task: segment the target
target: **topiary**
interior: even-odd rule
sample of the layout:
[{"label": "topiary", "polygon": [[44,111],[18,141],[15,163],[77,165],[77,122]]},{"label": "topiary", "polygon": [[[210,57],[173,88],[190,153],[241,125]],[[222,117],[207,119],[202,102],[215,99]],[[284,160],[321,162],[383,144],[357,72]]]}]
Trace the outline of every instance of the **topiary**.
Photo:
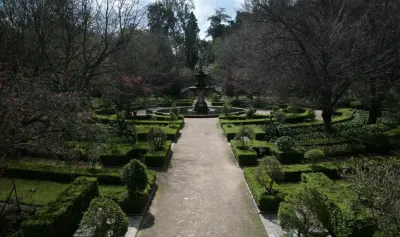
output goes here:
[{"label": "topiary", "polygon": [[293,146],[294,145],[294,141],[291,137],[287,136],[281,136],[283,137],[279,137],[275,142],[275,143],[277,147],[280,151],[286,151],[290,150]]},{"label": "topiary", "polygon": [[85,236],[96,237],[124,237],[128,229],[129,222],[127,217],[118,204],[111,200],[106,198],[96,198],[92,200],[88,209],[84,214],[83,218],[80,224],[80,229],[85,231]]},{"label": "topiary", "polygon": [[155,151],[159,151],[163,149],[163,146],[167,138],[165,133],[160,127],[156,126],[150,129],[147,135],[147,139],[150,145]]},{"label": "topiary", "polygon": [[171,127],[175,127],[175,124],[178,119],[177,115],[175,113],[171,112],[169,114],[169,126]]},{"label": "topiary", "polygon": [[138,194],[146,189],[149,182],[148,170],[146,166],[141,162],[137,160],[132,160],[122,168],[121,177],[121,179],[125,185],[127,187],[129,196],[134,197],[138,195]]},{"label": "topiary", "polygon": [[322,150],[318,149],[311,149],[306,152],[304,156],[305,160],[309,161],[314,165],[320,160],[324,158],[325,156],[324,152]]},{"label": "topiary", "polygon": [[241,126],[240,125],[239,130],[236,134],[235,139],[239,141],[240,143],[239,147],[240,149],[244,149],[248,148],[248,141],[253,140],[255,136],[255,135],[251,127],[247,126]]},{"label": "topiary", "polygon": [[223,106],[221,110],[222,114],[224,114],[226,118],[228,118],[230,113],[232,109],[232,105],[230,101],[226,101]]}]

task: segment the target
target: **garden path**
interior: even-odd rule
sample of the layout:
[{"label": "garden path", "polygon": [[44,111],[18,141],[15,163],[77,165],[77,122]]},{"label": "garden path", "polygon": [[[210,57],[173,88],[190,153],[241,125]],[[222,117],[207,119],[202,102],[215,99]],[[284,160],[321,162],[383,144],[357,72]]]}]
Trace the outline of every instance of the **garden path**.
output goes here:
[{"label": "garden path", "polygon": [[157,173],[159,187],[149,211],[144,217],[138,235],[140,237],[188,237],[192,236],[239,237],[263,237],[267,235],[245,183],[243,172],[235,163],[231,150],[228,145],[216,118],[209,119],[185,119],[185,126],[181,132],[181,136],[174,148],[171,163],[168,171]]}]

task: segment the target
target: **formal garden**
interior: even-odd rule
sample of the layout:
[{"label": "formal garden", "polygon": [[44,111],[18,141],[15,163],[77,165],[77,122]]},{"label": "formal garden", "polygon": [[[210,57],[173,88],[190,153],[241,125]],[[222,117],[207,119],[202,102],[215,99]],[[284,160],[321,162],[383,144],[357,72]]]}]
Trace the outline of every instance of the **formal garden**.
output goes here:
[{"label": "formal garden", "polygon": [[276,0],[241,0],[237,1],[175,0],[144,1],[132,0],[0,0],[0,237],[111,237],[202,236],[265,237],[394,237],[400,234],[400,7],[399,0],[374,1]]}]

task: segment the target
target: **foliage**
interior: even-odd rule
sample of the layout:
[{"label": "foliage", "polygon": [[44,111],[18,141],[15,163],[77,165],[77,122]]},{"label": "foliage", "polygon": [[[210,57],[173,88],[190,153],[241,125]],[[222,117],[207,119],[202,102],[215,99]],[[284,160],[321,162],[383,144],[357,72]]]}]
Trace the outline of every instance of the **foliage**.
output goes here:
[{"label": "foliage", "polygon": [[169,126],[171,127],[172,125],[172,127],[175,126],[176,122],[177,122],[178,118],[176,114],[172,112],[170,112],[169,115],[169,124],[170,122]]},{"label": "foliage", "polygon": [[287,136],[281,136],[283,137],[279,137],[275,142],[275,143],[277,147],[280,151],[288,151],[292,148],[294,144],[294,140],[291,137]]},{"label": "foliage", "polygon": [[118,205],[118,204],[111,200],[104,198],[96,198],[91,201],[88,210],[84,213],[83,218],[80,224],[81,229],[89,232],[88,236],[93,237],[124,237],[128,229],[129,222],[127,217]]},{"label": "foliage", "polygon": [[276,113],[275,111],[274,117],[275,115],[275,120],[279,126],[280,125],[281,125],[285,123],[286,117],[285,113],[281,111],[277,111]]},{"label": "foliage", "polygon": [[75,180],[69,187],[59,194],[56,200],[41,208],[29,219],[22,223],[22,230],[25,237],[41,236],[46,237],[54,236],[69,237],[74,233],[78,226],[83,214],[82,214],[87,208],[93,198],[99,195],[97,180],[96,178],[80,177]]},{"label": "foliage", "polygon": [[207,30],[208,36],[211,36],[215,41],[215,39],[223,36],[229,28],[228,26],[223,23],[228,23],[231,17],[223,12],[225,12],[225,8],[220,8],[216,10],[216,12],[212,16],[207,19],[210,20],[210,26]]},{"label": "foliage", "polygon": [[248,119],[252,119],[255,115],[257,111],[255,108],[251,107],[250,106],[246,112],[246,118]]},{"label": "foliage", "polygon": [[125,112],[118,112],[117,115],[117,119],[115,124],[115,128],[117,136],[125,142],[127,142],[135,144],[137,140],[137,133],[136,126],[128,124],[125,117]]},{"label": "foliage", "polygon": [[276,182],[278,183],[284,179],[284,173],[282,169],[282,167],[280,163],[275,157],[271,156],[267,156],[261,160],[260,165],[257,169],[256,178],[259,183],[263,186],[265,187],[266,191],[268,194],[272,194],[273,183]]},{"label": "foliage", "polygon": [[179,109],[176,104],[175,102],[171,105],[170,109],[170,113],[172,113],[176,115],[177,116],[179,116],[179,112],[180,113]]},{"label": "foliage", "polygon": [[252,128],[248,126],[240,126],[238,131],[236,134],[235,139],[239,141],[240,141],[239,149],[246,149],[250,146],[248,146],[249,141],[254,139],[255,137],[254,132]]},{"label": "foliage", "polygon": [[400,189],[399,185],[400,175],[400,162],[396,159],[382,159],[372,160],[353,160],[348,163],[348,174],[352,184],[352,188],[357,195],[357,200],[360,205],[370,209],[375,217],[380,231],[386,236],[396,236],[400,231],[399,218],[400,205],[398,200],[400,199]]},{"label": "foliage", "polygon": [[280,204],[278,215],[281,227],[286,231],[294,231],[299,236],[311,236],[311,234],[320,231],[324,227],[320,219],[320,214],[326,214],[324,213],[320,213],[326,211],[323,205],[326,198],[319,190],[325,185],[329,187],[333,183],[325,175],[316,173],[317,174],[312,174],[302,175],[302,185],[286,196],[285,201]]},{"label": "foliage", "polygon": [[230,101],[229,100],[225,102],[221,110],[221,111],[225,116],[226,117],[228,118],[230,113],[232,109],[232,105]]},{"label": "foliage", "polygon": [[121,174],[121,179],[127,188],[128,190],[129,196],[134,197],[138,195],[138,193],[139,193],[145,190],[149,184],[149,177],[147,167],[141,162],[137,160],[131,160],[128,164],[123,167]]},{"label": "foliage", "polygon": [[163,149],[163,146],[167,138],[165,133],[160,127],[156,126],[154,126],[148,131],[147,135],[147,139],[150,145],[155,151],[159,151]]},{"label": "foliage", "polygon": [[319,149],[311,149],[306,152],[304,156],[305,160],[309,161],[314,165],[325,157],[325,155],[323,151]]}]

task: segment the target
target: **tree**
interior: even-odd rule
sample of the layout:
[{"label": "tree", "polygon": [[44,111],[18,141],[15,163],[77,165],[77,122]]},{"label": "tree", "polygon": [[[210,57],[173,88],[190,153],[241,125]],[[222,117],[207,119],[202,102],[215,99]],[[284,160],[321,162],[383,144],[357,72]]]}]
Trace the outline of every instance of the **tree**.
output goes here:
[{"label": "tree", "polygon": [[155,2],[149,5],[148,6],[147,17],[148,21],[148,25],[150,29],[150,31],[155,33],[158,34],[163,34],[166,36],[168,36],[170,32],[173,28],[175,24],[176,20],[172,9],[161,2]]},{"label": "tree", "polygon": [[400,164],[397,160],[391,159],[381,159],[376,162],[372,162],[367,160],[354,160],[349,163],[349,177],[352,184],[352,188],[357,195],[358,203],[372,211],[376,219],[380,231],[386,236],[396,236],[400,231],[400,218],[398,214],[400,210],[400,188],[398,184],[400,183]]},{"label": "tree", "polygon": [[354,13],[353,3],[346,1],[312,1],[306,0],[293,3],[286,1],[256,1],[250,0],[246,2],[254,7],[255,20],[265,25],[266,32],[261,42],[278,46],[268,53],[267,60],[275,64],[281,75],[275,75],[276,78],[270,78],[277,84],[287,80],[289,85],[286,89],[291,92],[314,101],[322,108],[325,131],[328,133],[332,132],[331,125],[334,108],[340,99],[360,73],[360,64],[363,60],[359,46],[353,44],[361,33],[358,20],[360,16]]},{"label": "tree", "polygon": [[48,83],[49,79],[57,75],[46,74],[38,77],[33,76],[33,71],[26,69],[17,69],[14,71],[5,65],[0,65],[0,131],[0,154],[7,156],[12,156],[16,155],[17,151],[26,150],[32,151],[44,155],[49,155],[61,158],[74,158],[74,154],[69,141],[73,139],[76,141],[101,141],[101,131],[92,122],[92,114],[85,94],[80,92],[55,92],[51,83]]},{"label": "tree", "polygon": [[211,16],[207,19],[210,21],[210,26],[207,30],[207,34],[213,38],[214,41],[215,39],[223,36],[229,28],[226,24],[228,23],[231,18],[230,16],[224,13],[226,9],[222,8],[220,8],[215,11],[214,15]]},{"label": "tree", "polygon": [[239,140],[239,148],[244,150],[249,148],[249,141],[254,139],[255,136],[252,128],[248,126],[242,126],[244,125],[240,126],[238,131],[236,134],[235,138],[238,142]]},{"label": "tree", "polygon": [[278,183],[284,179],[284,173],[282,167],[280,163],[275,157],[271,156],[267,156],[261,160],[260,165],[257,169],[256,178],[259,183],[266,188],[266,193],[270,194],[274,194],[272,192],[274,182]]},{"label": "tree", "polygon": [[187,67],[193,71],[196,65],[199,58],[198,51],[198,36],[199,30],[197,22],[197,20],[192,11],[187,18],[186,21],[184,28],[185,43],[185,47],[186,63]]},{"label": "tree", "polygon": [[129,222],[126,215],[118,205],[118,204],[113,201],[109,199],[103,198],[96,198],[92,200],[88,209],[84,214],[83,218],[80,224],[81,229],[89,232],[89,237],[124,237],[128,229]]}]

